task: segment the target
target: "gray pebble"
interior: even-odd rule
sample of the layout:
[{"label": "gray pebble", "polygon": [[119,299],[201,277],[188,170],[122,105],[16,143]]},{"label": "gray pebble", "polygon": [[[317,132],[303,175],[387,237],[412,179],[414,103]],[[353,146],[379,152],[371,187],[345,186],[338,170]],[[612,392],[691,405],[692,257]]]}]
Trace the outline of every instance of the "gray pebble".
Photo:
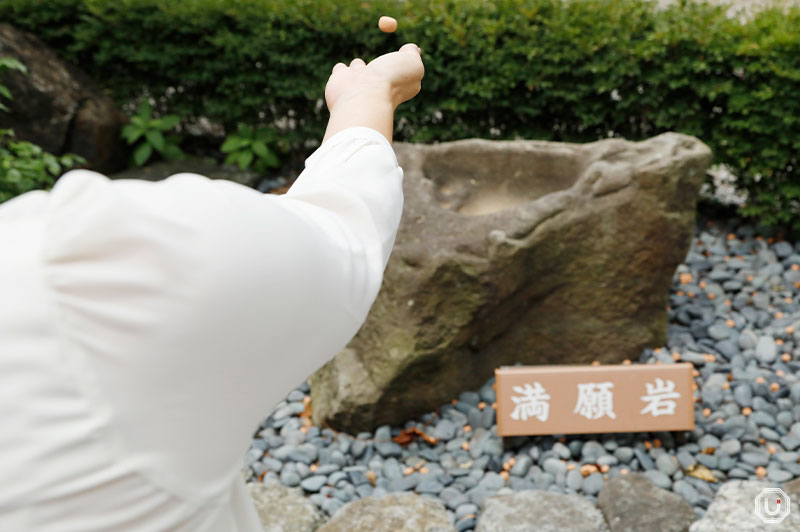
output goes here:
[{"label": "gray pebble", "polygon": [[796,436],[790,434],[780,438],[780,443],[785,449],[790,451],[795,449],[800,448],[800,436]]},{"label": "gray pebble", "polygon": [[322,508],[329,516],[333,516],[344,504],[342,501],[336,498],[327,498],[322,504]]},{"label": "gray pebble", "polygon": [[476,525],[476,519],[473,517],[467,517],[463,519],[456,522],[455,527],[457,532],[465,532],[474,529]]},{"label": "gray pebble", "polygon": [[327,477],[323,475],[314,475],[303,480],[300,484],[303,489],[310,492],[317,492],[325,485],[327,481]]},{"label": "gray pebble", "polygon": [[744,350],[745,349],[754,349],[758,342],[758,338],[755,334],[751,329],[745,329],[740,333],[738,341],[739,347]]},{"label": "gray pebble", "polygon": [[776,419],[771,415],[763,411],[755,410],[750,414],[749,419],[753,422],[760,426],[775,427],[777,423]]},{"label": "gray pebble", "polygon": [[751,407],[753,398],[752,391],[749,385],[745,384],[741,384],[734,387],[734,398],[738,404],[742,407]]},{"label": "gray pebble", "polygon": [[718,323],[713,325],[708,328],[708,335],[712,338],[716,340],[722,340],[728,338],[730,334],[731,330],[727,325]]},{"label": "gray pebble", "polygon": [[[280,476],[280,482],[284,485],[290,487],[296,487],[301,483],[301,479],[299,474],[295,471],[288,470],[290,471],[283,471]],[[323,479],[326,477],[322,477]]]},{"label": "gray pebble", "polygon": [[437,438],[441,440],[449,440],[454,438],[456,434],[456,426],[453,422],[446,418],[440,420],[436,425],[433,430],[433,437]]},{"label": "gray pebble", "polygon": [[678,471],[679,467],[675,457],[669,454],[661,454],[656,460],[656,465],[659,471],[666,475],[670,477]]},{"label": "gray pebble", "polygon": [[720,440],[715,436],[711,434],[706,434],[698,440],[698,444],[701,449],[705,449],[710,447],[716,449],[720,444]]},{"label": "gray pebble", "polygon": [[375,448],[380,455],[386,457],[397,456],[401,456],[403,450],[401,446],[393,441],[387,442],[375,442]]},{"label": "gray pebble", "polygon": [[422,480],[416,485],[415,490],[418,493],[422,494],[423,493],[438,494],[445,488],[437,479],[433,478],[427,478]]},{"label": "gray pebble", "polygon": [[567,460],[571,458],[572,454],[570,450],[567,446],[560,442],[557,442],[553,445],[552,450],[560,459]]},{"label": "gray pebble", "polygon": [[554,458],[548,458],[543,464],[543,470],[555,476],[566,472],[566,464],[559,460]]},{"label": "gray pebble", "polygon": [[582,488],[584,493],[590,495],[595,495],[600,492],[602,488],[604,483],[604,479],[602,474],[598,473],[593,473],[583,479],[583,484]]},{"label": "gray pebble", "polygon": [[769,462],[769,454],[765,452],[754,452],[743,452],[740,457],[743,462],[752,466],[766,466]]},{"label": "gray pebble", "polygon": [[648,470],[655,469],[655,465],[653,461],[647,453],[637,447],[634,450],[634,454],[640,465],[644,470]]},{"label": "gray pebble", "polygon": [[672,485],[672,482],[668,475],[658,470],[650,470],[643,473],[657,486],[664,489],[670,489]]},{"label": "gray pebble", "polygon": [[690,467],[696,464],[696,459],[689,452],[685,451],[680,451],[677,455],[677,459],[682,469],[686,470]]},{"label": "gray pebble", "polygon": [[729,455],[735,456],[740,452],[741,448],[741,443],[737,440],[733,439],[729,439],[721,442],[720,449]]},{"label": "gray pebble", "polygon": [[583,482],[583,477],[578,469],[574,469],[568,472],[567,471],[565,482],[566,486],[571,489],[577,491],[581,489]]},{"label": "gray pebble", "polygon": [[761,336],[758,340],[756,347],[756,356],[761,363],[768,364],[774,362],[777,357],[776,345],[773,338],[768,336]]},{"label": "gray pebble", "polygon": [[459,505],[455,512],[455,519],[461,519],[466,516],[472,514],[477,514],[478,510],[477,506],[471,503],[466,503]]},{"label": "gray pebble", "polygon": [[769,469],[767,472],[767,478],[772,481],[778,483],[787,482],[793,478],[793,474],[787,471],[782,470],[778,469]]},{"label": "gray pebble", "polygon": [[[468,497],[459,489],[451,486],[443,488],[439,493],[439,499],[444,503],[446,507],[453,510],[469,502]],[[417,491],[421,493],[419,489],[420,485],[425,482],[423,479],[417,487]]]},{"label": "gray pebble", "polygon": [[632,448],[622,446],[624,447],[619,447],[614,451],[614,455],[620,462],[625,463],[629,463],[633,457],[634,453]]},{"label": "gray pebble", "polygon": [[672,490],[680,495],[689,502],[693,506],[697,505],[700,495],[694,487],[690,484],[684,480],[676,480],[672,487]]},{"label": "gray pebble", "polygon": [[605,450],[602,445],[598,442],[594,440],[590,440],[585,442],[582,448],[581,453],[584,458],[593,461],[600,457],[601,455],[605,454]]},{"label": "gray pebble", "polygon": [[509,471],[510,475],[522,477],[526,476],[532,465],[532,459],[527,455],[519,455],[516,459],[514,464]]},{"label": "gray pebble", "polygon": [[701,454],[703,453],[697,455],[696,460],[702,465],[710,469],[716,469],[718,466],[718,460],[717,456],[709,454]]},{"label": "gray pebble", "polygon": [[485,489],[493,490],[497,490],[505,486],[505,481],[502,476],[497,473],[490,471],[485,474],[485,475],[477,485]]}]

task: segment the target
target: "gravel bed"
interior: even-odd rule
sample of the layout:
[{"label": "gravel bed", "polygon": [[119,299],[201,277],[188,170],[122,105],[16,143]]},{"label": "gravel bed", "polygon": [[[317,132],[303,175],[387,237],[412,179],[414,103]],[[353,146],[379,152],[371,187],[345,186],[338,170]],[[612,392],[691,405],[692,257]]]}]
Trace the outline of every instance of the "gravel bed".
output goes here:
[{"label": "gravel bed", "polygon": [[[458,532],[473,531],[483,502],[492,495],[530,489],[581,495],[593,503],[607,479],[642,470],[656,485],[673,491],[689,502],[701,518],[722,482],[735,479],[763,480],[776,485],[800,476],[800,244],[775,240],[736,220],[708,222],[700,217],[687,258],[677,269],[669,294],[668,345],[645,349],[633,363],[664,364],[686,361],[695,364],[695,431],[687,432],[635,433],[499,438],[495,421],[493,376],[477,391],[466,391],[451,402],[400,427],[381,426],[375,431],[352,435],[311,426],[305,411],[309,386],[304,382],[273,410],[257,432],[245,459],[246,474],[251,481],[274,479],[287,486],[302,488],[307,497],[327,515],[332,515],[347,502],[366,496],[406,491],[437,499],[446,507]],[[418,436],[402,446],[391,439],[414,426],[437,441],[435,445]]]}]

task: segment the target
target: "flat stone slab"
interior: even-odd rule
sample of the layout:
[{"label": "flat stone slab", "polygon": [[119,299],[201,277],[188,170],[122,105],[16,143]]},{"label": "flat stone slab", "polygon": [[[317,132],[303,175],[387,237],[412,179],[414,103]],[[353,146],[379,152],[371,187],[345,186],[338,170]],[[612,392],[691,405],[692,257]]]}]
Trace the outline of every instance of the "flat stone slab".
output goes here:
[{"label": "flat stone slab", "polygon": [[456,532],[443,505],[434,499],[412,493],[397,493],[378,498],[370,496],[348,503],[336,512],[333,517],[317,532]]},{"label": "flat stone slab", "polygon": [[264,532],[315,532],[328,518],[298,489],[286,487],[276,483],[248,483],[249,488],[257,511],[262,522]]},{"label": "flat stone slab", "polygon": [[597,506],[602,511],[611,532],[687,532],[690,526],[696,519],[696,515],[691,505],[680,496],[670,491],[657,487],[646,475],[639,473],[632,473],[609,480],[598,495]]},{"label": "flat stone slab", "polygon": [[777,487],[773,484],[764,482],[736,480],[728,482],[721,486],[703,518],[692,525],[689,530],[694,532],[797,532],[800,528],[800,506],[796,500],[792,500],[789,514],[781,523],[773,524],[767,524],[758,517],[755,512],[755,499],[764,488]]},{"label": "flat stone slab", "polygon": [[516,493],[491,497],[486,500],[476,528],[476,532],[566,532],[608,532],[608,528],[601,512],[594,507],[586,498],[575,495],[565,495],[539,490],[525,490]]}]

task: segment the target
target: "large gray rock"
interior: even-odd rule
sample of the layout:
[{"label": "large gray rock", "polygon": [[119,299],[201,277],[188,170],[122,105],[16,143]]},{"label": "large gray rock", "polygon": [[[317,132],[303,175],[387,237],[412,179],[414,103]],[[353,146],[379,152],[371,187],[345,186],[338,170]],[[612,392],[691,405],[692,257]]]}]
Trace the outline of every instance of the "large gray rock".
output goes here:
[{"label": "large gray rock", "polygon": [[429,145],[394,144],[404,175],[404,213],[380,291],[362,328],[346,347],[310,379],[314,422],[354,433],[384,424],[399,424],[438,407],[465,389],[478,389],[498,366],[521,362],[525,364],[619,362],[646,347],[666,344],[666,311],[668,292],[676,266],[685,258],[691,240],[698,190],[712,157],[709,148],[695,138],[675,133],[666,133],[639,143],[610,139],[587,144],[472,139]]},{"label": "large gray rock", "polygon": [[455,532],[451,521],[443,505],[434,499],[412,493],[397,493],[378,498],[370,496],[348,503],[336,512],[332,518],[318,532]]},{"label": "large gray rock", "polygon": [[8,24],[0,24],[0,56],[16,58],[27,67],[27,74],[11,71],[4,75],[3,82],[9,89],[14,99],[7,103],[11,113],[0,113],[0,128],[12,128],[19,139],[31,142],[54,154],[73,153],[83,156],[91,169],[105,173],[119,170],[127,164],[128,148],[119,135],[128,118],[116,109],[112,99],[103,93],[87,75],[62,60],[34,35],[17,30]]},{"label": "large gray rock", "polygon": [[308,498],[304,497],[300,490],[283,486],[277,483],[255,483],[248,484],[255,506],[263,525],[264,532],[315,532],[327,519]]},{"label": "large gray rock", "polygon": [[793,501],[800,503],[800,477],[796,478],[783,484],[782,488],[790,497]]},{"label": "large gray rock", "polygon": [[485,501],[475,532],[563,532],[567,530],[571,532],[607,532],[608,529],[601,513],[586,498],[576,495],[565,495],[539,490],[526,490],[511,494],[494,496]]},{"label": "large gray rock", "polygon": [[800,506],[796,500],[792,499],[789,515],[780,523],[765,523],[755,513],[755,499],[763,489],[777,487],[772,484],[759,481],[747,481],[737,480],[728,482],[720,487],[706,513],[702,519],[692,524],[689,532],[761,532],[765,531],[776,532],[797,532],[800,528]]},{"label": "large gray rock", "polygon": [[612,479],[606,483],[598,496],[597,505],[604,515],[611,532],[687,532],[690,526],[696,519],[696,515],[691,505],[680,496],[672,492],[658,487],[644,474],[633,473]]}]

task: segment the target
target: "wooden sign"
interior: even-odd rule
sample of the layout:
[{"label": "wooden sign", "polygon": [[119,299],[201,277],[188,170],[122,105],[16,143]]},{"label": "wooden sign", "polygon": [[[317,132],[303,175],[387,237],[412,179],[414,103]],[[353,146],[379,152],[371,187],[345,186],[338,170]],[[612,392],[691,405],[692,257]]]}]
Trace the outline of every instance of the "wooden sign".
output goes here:
[{"label": "wooden sign", "polygon": [[694,430],[694,406],[692,373],[693,365],[687,362],[667,365],[536,366],[520,366],[502,367],[495,370],[496,382],[498,436],[526,435]]}]

